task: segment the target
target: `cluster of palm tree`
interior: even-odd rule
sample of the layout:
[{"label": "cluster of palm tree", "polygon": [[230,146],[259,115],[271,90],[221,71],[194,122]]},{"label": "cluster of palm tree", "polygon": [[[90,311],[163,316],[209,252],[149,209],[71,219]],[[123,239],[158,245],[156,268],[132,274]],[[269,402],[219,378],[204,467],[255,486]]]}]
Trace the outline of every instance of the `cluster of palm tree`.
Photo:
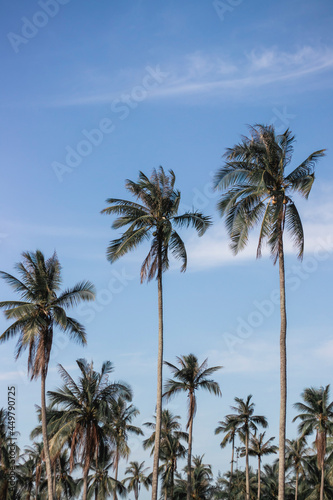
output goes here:
[{"label": "cluster of palm tree", "polygon": [[[59,369],[65,384],[60,391],[49,392],[50,406],[46,406],[46,380],[54,335],[60,330],[79,343],[86,344],[85,328],[66,313],[67,309],[85,300],[94,300],[94,286],[84,281],[61,293],[61,267],[56,254],[48,259],[39,250],[23,253],[23,261],[16,265],[19,278],[2,271],[0,275],[22,299],[0,302],[7,319],[14,321],[0,337],[0,343],[18,335],[16,358],[28,348],[28,373],[32,379],[41,378],[41,398],[40,415],[43,444],[42,461],[45,465],[44,481],[47,486],[48,498],[54,500],[59,497],[57,490],[59,478],[70,477],[78,462],[83,467],[82,494],[84,500],[102,487],[116,499],[125,489],[118,479],[118,461],[129,456],[127,437],[129,432],[140,434],[141,430],[129,424],[138,411],[130,404],[132,396],[129,386],[123,383],[108,383],[108,375],[112,370],[112,363],[106,362],[99,373],[85,360],[77,360],[82,376],[77,384],[61,365]],[[141,282],[157,279],[159,328],[158,334],[156,420],[153,441],[152,500],[157,500],[159,474],[163,479],[163,487],[166,497],[181,495],[183,480],[179,476],[174,482],[176,461],[186,453],[176,434],[167,439],[163,429],[162,399],[167,400],[181,391],[187,392],[189,406],[187,428],[188,432],[186,498],[204,498],[194,482],[202,477],[209,484],[210,468],[202,463],[203,457],[192,458],[193,421],[196,410],[196,389],[202,388],[221,396],[219,385],[207,377],[221,367],[207,368],[207,359],[201,365],[193,354],[177,358],[179,366],[166,363],[175,376],[166,382],[163,395],[163,274],[169,267],[169,253],[181,261],[181,272],[187,268],[186,247],[177,229],[192,226],[202,237],[212,223],[211,218],[195,210],[179,215],[180,193],[175,187],[175,174],[160,167],[149,178],[141,171],[137,182],[127,180],[126,187],[136,201],[111,198],[102,213],[116,215],[112,228],[118,230],[127,227],[120,237],[112,240],[107,250],[107,259],[112,263],[146,241],[151,240],[150,250],[141,267]],[[295,138],[288,129],[281,136],[276,134],[273,126],[256,125],[250,129],[251,135],[225,152],[224,166],[217,172],[214,183],[216,189],[222,192],[218,207],[219,214],[224,217],[233,252],[237,254],[247,244],[249,231],[260,222],[257,257],[261,256],[263,243],[267,241],[274,263],[279,262],[281,326],[280,331],[280,403],[278,500],[285,499],[286,391],[286,337],[287,327],[284,259],[284,229],[291,237],[300,259],[303,255],[304,237],[301,219],[292,197],[294,191],[307,198],[312,188],[315,164],[324,154],[324,150],[316,151],[287,175],[286,170],[291,161]],[[256,434],[257,425],[266,426],[265,417],[254,415],[250,396],[245,402],[236,398],[235,414],[228,415],[220,426],[220,433],[225,428],[230,434],[227,440],[234,442],[235,435],[243,436],[246,462],[245,485],[246,500],[251,498],[251,481],[248,460],[251,449],[269,447],[270,440],[264,444],[264,434]],[[332,431],[324,419],[316,440],[319,469],[321,473],[321,500],[325,482],[325,458],[326,438]],[[132,467],[140,477],[143,465],[132,461]],[[31,471],[34,466],[28,451],[25,467]],[[61,456],[64,464],[69,459],[69,468],[60,474]],[[260,461],[259,457],[257,490],[260,497]],[[133,480],[131,488],[138,496],[139,484]],[[234,473],[231,469],[229,487],[234,483]],[[107,474],[112,463],[115,478]],[[249,420],[238,423],[247,411]],[[309,432],[307,424],[303,423],[303,435]]]}]

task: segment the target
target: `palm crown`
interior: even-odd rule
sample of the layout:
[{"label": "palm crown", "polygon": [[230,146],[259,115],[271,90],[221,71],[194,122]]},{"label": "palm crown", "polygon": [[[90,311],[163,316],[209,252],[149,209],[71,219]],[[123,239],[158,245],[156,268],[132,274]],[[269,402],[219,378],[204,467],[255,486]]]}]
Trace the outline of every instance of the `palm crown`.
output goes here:
[{"label": "palm crown", "polygon": [[184,243],[174,227],[187,227],[191,225],[197,230],[199,235],[202,236],[211,223],[210,217],[204,216],[199,212],[187,212],[183,215],[177,216],[181,196],[179,191],[174,188],[175,180],[175,175],[173,171],[169,170],[169,176],[165,174],[164,170],[161,166],[158,170],[154,169],[150,178],[140,171],[138,182],[126,180],[126,187],[142,204],[114,198],[107,199],[108,206],[101,213],[119,215],[112,226],[115,230],[128,225],[128,228],[121,237],[112,241],[107,250],[107,259],[113,262],[126,253],[134,249],[143,241],[153,237],[149,253],[143,263],[141,270],[141,282],[152,279],[156,276],[159,265],[159,257],[161,260],[162,272],[169,268],[169,250],[178,259],[182,261],[181,271],[185,271],[187,266],[187,255]]},{"label": "palm crown", "polygon": [[47,261],[41,251],[37,250],[36,252],[27,252],[23,253],[24,260],[16,265],[21,280],[5,272],[0,272],[0,276],[7,281],[14,291],[20,294],[23,300],[19,301],[10,300],[0,302],[0,308],[5,309],[6,319],[15,320],[0,337],[0,342],[4,342],[19,333],[19,338],[17,344],[16,357],[19,357],[23,350],[29,347],[28,368],[32,379],[38,377],[44,368],[46,374],[51,351],[53,336],[53,326],[56,326],[78,342],[86,344],[86,337],[84,327],[74,319],[66,315],[66,309],[77,304],[82,300],[94,300],[94,287],[89,281],[83,281],[77,284],[72,288],[66,290],[57,296],[61,283],[61,267],[55,252]]},{"label": "palm crown", "polygon": [[297,192],[306,199],[309,195],[314,179],[314,168],[318,159],[324,155],[324,150],[320,150],[311,154],[288,175],[285,171],[291,161],[295,139],[288,128],[282,135],[276,135],[273,126],[257,125],[250,128],[251,138],[244,137],[240,143],[227,150],[224,156],[226,161],[224,167],[219,170],[215,177],[215,188],[225,191],[218,204],[218,209],[222,215],[226,215],[226,226],[231,238],[231,248],[235,253],[244,248],[248,240],[248,232],[261,220],[261,224],[257,252],[257,257],[261,256],[262,241],[267,240],[270,250],[275,262],[278,256],[279,246],[279,237],[284,228],[289,232],[298,252],[298,257],[303,257],[304,237],[302,224],[299,214],[291,196],[293,192]]}]

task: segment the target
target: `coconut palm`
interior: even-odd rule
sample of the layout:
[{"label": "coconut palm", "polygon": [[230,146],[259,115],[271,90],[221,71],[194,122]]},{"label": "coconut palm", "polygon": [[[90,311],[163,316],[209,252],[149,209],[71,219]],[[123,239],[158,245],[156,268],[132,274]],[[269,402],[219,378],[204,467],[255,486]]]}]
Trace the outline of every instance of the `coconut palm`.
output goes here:
[{"label": "coconut palm", "polygon": [[[114,453],[114,462],[113,466],[115,471],[115,481],[118,481],[118,469],[120,456],[127,459],[130,453],[130,449],[127,443],[129,434],[143,435],[142,430],[138,427],[131,424],[132,420],[141,412],[132,404],[128,405],[123,397],[119,396],[118,398],[111,402],[110,407],[111,412],[110,416],[109,433],[112,442],[115,448]],[[117,498],[115,487],[113,494],[114,500]]]},{"label": "coconut palm", "polygon": [[113,458],[113,453],[106,447],[98,457],[97,463],[91,463],[92,474],[88,476],[88,485],[87,500],[107,500],[112,493],[116,490],[122,496],[126,493],[126,489],[121,482],[110,476],[109,472],[114,465]]},{"label": "coconut palm", "polygon": [[249,446],[248,451],[249,456],[256,456],[258,459],[258,487],[257,496],[258,500],[260,499],[261,489],[261,460],[262,456],[273,454],[277,453],[278,447],[271,444],[275,437],[271,437],[270,439],[265,442],[264,441],[265,436],[265,432],[259,434],[257,438],[256,434],[250,438]]},{"label": "coconut palm", "polygon": [[154,169],[150,178],[140,171],[138,182],[126,180],[126,188],[141,204],[126,200],[111,198],[105,201],[110,205],[101,212],[105,214],[119,215],[112,225],[113,229],[118,229],[129,226],[120,238],[111,241],[107,251],[107,258],[112,263],[135,248],[141,243],[152,237],[150,250],[141,267],[141,283],[145,280],[149,281],[156,277],[158,285],[158,310],[159,322],[158,345],[157,378],[156,426],[156,437],[153,468],[152,500],[157,500],[158,478],[159,448],[162,407],[162,377],[163,355],[163,306],[162,275],[169,267],[169,251],[182,262],[181,271],[185,272],[187,265],[187,255],[184,243],[174,228],[193,226],[201,237],[212,222],[209,218],[196,211],[177,216],[180,200],[180,192],[174,188],[175,180],[175,175],[171,169],[168,177],[161,166],[158,170]]},{"label": "coconut palm", "polygon": [[93,460],[97,463],[99,454],[103,455],[108,439],[108,423],[110,416],[110,405],[120,395],[127,399],[131,399],[131,391],[125,383],[109,382],[109,374],[114,370],[111,361],[103,362],[100,373],[93,369],[93,362],[89,363],[84,359],[78,359],[77,364],[81,373],[77,383],[61,365],[59,365],[59,372],[64,382],[63,386],[56,391],[48,391],[51,411],[55,406],[59,409],[49,423],[53,433],[50,449],[52,456],[56,456],[65,444],[70,440],[70,468],[72,472],[75,461],[79,461],[83,468],[83,489],[82,500],[87,500],[88,473]]},{"label": "coconut palm", "polygon": [[66,309],[83,301],[94,300],[94,286],[87,281],[78,283],[72,288],[66,290],[58,295],[61,284],[61,267],[56,252],[46,261],[42,252],[38,250],[34,252],[23,252],[23,262],[17,263],[16,268],[20,276],[20,280],[7,272],[0,272],[0,276],[21,296],[21,301],[8,300],[0,302],[0,308],[4,309],[6,318],[14,321],[0,337],[0,342],[6,341],[17,335],[16,360],[28,347],[28,372],[32,380],[41,377],[41,400],[42,426],[49,499],[54,498],[46,420],[45,386],[55,327],[65,333],[80,344],[86,344],[86,334],[82,325],[66,314]]},{"label": "coconut palm", "polygon": [[309,452],[306,441],[304,436],[297,439],[291,440],[286,439],[286,468],[293,468],[295,472],[295,500],[299,499],[298,498],[298,487],[300,474],[304,475],[304,465],[308,457]]},{"label": "coconut palm", "polygon": [[288,128],[282,135],[276,135],[274,126],[257,125],[250,128],[251,136],[243,138],[240,143],[227,150],[224,156],[225,164],[217,173],[215,179],[215,187],[224,191],[217,207],[221,216],[225,216],[226,226],[230,236],[232,251],[236,254],[247,245],[249,231],[261,221],[257,257],[261,257],[262,242],[267,241],[274,263],[279,261],[280,303],[281,326],[280,331],[280,416],[279,439],[279,500],[284,500],[285,468],[286,390],[286,337],[287,327],[284,260],[284,230],[286,229],[296,247],[298,258],[303,259],[304,237],[301,218],[292,198],[293,191],[308,199],[314,180],[314,170],[317,160],[324,156],[324,150],[317,151],[308,156],[302,163],[289,173],[285,172],[292,159],[294,137]]},{"label": "coconut palm", "polygon": [[302,436],[306,436],[314,432],[316,433],[316,437],[315,444],[317,452],[317,456],[318,468],[321,472],[321,477],[320,500],[323,500],[324,496],[325,461],[327,436],[333,434],[333,401],[329,403],[329,384],[325,387],[315,388],[306,388],[301,395],[304,402],[298,402],[293,405],[300,413],[293,420],[301,419],[298,429]]},{"label": "coconut palm", "polygon": [[250,432],[256,432],[258,424],[266,429],[268,425],[266,417],[259,415],[254,415],[254,404],[251,400],[253,395],[249,395],[245,402],[242,398],[234,397],[237,406],[231,406],[231,409],[237,413],[227,415],[227,418],[235,421],[237,427],[237,431],[240,435],[245,444],[246,472],[246,500],[250,500],[250,490],[249,467],[249,463],[248,459],[249,453]]},{"label": "coconut palm", "polygon": [[[191,498],[195,500],[207,500],[211,498],[215,488],[212,483],[213,476],[211,466],[203,463],[203,456],[193,456],[193,463],[191,466],[192,471],[191,476],[192,483],[191,492]],[[187,481],[178,476],[175,488],[175,494],[172,498],[176,500],[184,500],[187,496]],[[187,474],[187,465],[184,470]]]},{"label": "coconut palm", "polygon": [[235,420],[231,418],[227,418],[223,421],[219,421],[219,426],[215,430],[216,435],[221,433],[225,434],[220,444],[221,448],[225,448],[227,444],[231,443],[232,445],[231,465],[230,478],[230,482],[232,481],[233,471],[234,457],[235,441],[235,437],[237,433],[237,424]]},{"label": "coconut palm", "polygon": [[126,469],[124,474],[128,475],[123,481],[124,485],[128,481],[127,491],[129,492],[134,491],[135,500],[138,500],[140,491],[142,485],[148,490],[151,483],[151,475],[147,476],[146,475],[148,468],[144,468],[144,461],[140,463],[136,461],[132,461]]},{"label": "coconut palm", "polygon": [[191,499],[191,467],[193,420],[196,413],[197,406],[196,397],[196,391],[199,389],[207,390],[217,396],[221,396],[222,394],[218,383],[208,378],[216,371],[222,368],[221,366],[207,367],[207,359],[200,365],[197,358],[194,354],[188,354],[190,355],[177,357],[179,367],[167,362],[164,363],[173,371],[174,379],[167,379],[165,386],[165,391],[163,396],[168,400],[180,392],[186,392],[188,396],[188,420],[186,428],[189,430],[188,451],[187,482],[187,500]]},{"label": "coconut palm", "polygon": [[[179,422],[180,416],[172,414],[167,408],[162,411],[161,437],[160,442],[160,459],[164,464],[158,468],[162,476],[163,488],[165,492],[165,498],[170,492],[170,498],[173,498],[174,482],[174,477],[177,466],[177,462],[179,458],[183,458],[186,454],[186,450],[181,441],[188,442],[188,433],[181,431],[181,427]],[[153,430],[152,434],[143,442],[144,449],[152,447],[151,455],[154,449],[156,424],[154,423],[148,422],[143,424]]]}]

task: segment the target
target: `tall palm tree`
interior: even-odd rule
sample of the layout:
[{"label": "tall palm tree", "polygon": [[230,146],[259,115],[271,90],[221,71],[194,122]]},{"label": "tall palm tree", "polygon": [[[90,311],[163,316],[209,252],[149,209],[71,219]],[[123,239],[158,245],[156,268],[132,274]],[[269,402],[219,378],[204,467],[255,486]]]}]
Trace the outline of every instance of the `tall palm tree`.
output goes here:
[{"label": "tall palm tree", "polygon": [[102,454],[107,446],[108,434],[108,421],[110,417],[110,404],[120,395],[131,400],[131,392],[128,386],[123,383],[109,383],[109,374],[114,370],[111,361],[103,362],[100,373],[93,369],[93,362],[89,363],[84,359],[78,359],[77,364],[81,373],[77,383],[60,364],[59,371],[64,383],[62,387],[56,391],[48,391],[51,411],[54,406],[59,408],[50,423],[54,432],[51,442],[50,452],[55,456],[70,439],[70,467],[72,472],[76,458],[83,466],[83,489],[82,500],[87,500],[88,473],[93,459],[97,465],[98,455]]},{"label": "tall palm tree", "polygon": [[49,500],[54,498],[52,483],[51,465],[47,432],[46,417],[45,386],[55,327],[68,334],[70,338],[81,344],[86,344],[86,334],[83,326],[74,319],[66,315],[66,309],[86,300],[89,301],[94,299],[94,286],[87,281],[78,283],[72,288],[66,290],[58,295],[61,284],[61,267],[56,252],[46,261],[42,252],[38,250],[34,252],[23,252],[23,261],[15,265],[21,279],[5,272],[0,272],[0,276],[21,296],[21,301],[8,300],[0,302],[0,308],[4,309],[6,318],[15,322],[0,336],[0,342],[6,341],[17,335],[16,360],[28,347],[28,372],[32,380],[41,377],[41,401],[42,425]]},{"label": "tall palm tree", "polygon": [[222,433],[226,434],[225,435],[220,444],[221,448],[225,448],[227,444],[231,443],[232,445],[231,465],[230,478],[230,482],[232,481],[233,471],[234,457],[235,441],[235,437],[237,433],[237,422],[232,418],[227,418],[223,421],[219,421],[219,426],[215,430],[215,435]]},{"label": "tall palm tree", "polygon": [[156,434],[153,469],[152,500],[157,500],[158,478],[159,450],[162,407],[162,377],[163,355],[163,298],[162,275],[169,267],[169,251],[182,262],[181,271],[185,272],[187,265],[187,255],[184,242],[174,228],[193,226],[201,237],[211,223],[211,219],[196,211],[177,216],[181,196],[179,191],[174,188],[175,180],[175,173],[170,169],[168,177],[161,166],[158,170],[154,169],[150,178],[140,171],[138,182],[126,180],[126,188],[140,203],[120,199],[110,198],[105,201],[110,205],[101,212],[105,214],[120,215],[111,226],[115,229],[119,229],[125,226],[129,226],[120,238],[111,241],[107,251],[107,259],[112,263],[138,246],[142,242],[152,238],[150,250],[141,267],[141,283],[145,280],[149,281],[156,277],[158,286],[158,313],[159,321],[158,344],[157,377]]},{"label": "tall palm tree", "polygon": [[257,438],[256,434],[252,436],[250,440],[248,452],[249,456],[256,456],[258,459],[258,487],[257,496],[258,500],[260,500],[261,490],[261,460],[262,456],[273,454],[277,453],[278,447],[271,444],[275,437],[272,437],[264,443],[265,432],[259,434]]},{"label": "tall palm tree", "polygon": [[188,396],[188,420],[186,428],[189,430],[188,451],[187,482],[187,500],[191,499],[191,469],[192,447],[193,420],[196,413],[197,406],[196,399],[196,391],[199,389],[204,389],[220,397],[222,394],[218,383],[208,378],[216,371],[222,368],[221,366],[207,367],[207,359],[200,365],[197,358],[194,354],[188,354],[190,355],[177,357],[179,367],[167,362],[164,363],[173,371],[174,379],[167,379],[165,386],[165,391],[163,396],[168,400],[180,392],[186,392]]},{"label": "tall palm tree", "polygon": [[306,388],[301,395],[304,402],[298,402],[293,405],[300,413],[293,420],[301,419],[301,423],[299,424],[298,429],[302,436],[306,436],[314,432],[316,433],[316,438],[315,442],[317,453],[318,469],[321,470],[321,477],[320,500],[323,500],[324,496],[325,459],[326,451],[326,443],[328,435],[333,435],[333,401],[329,403],[329,384],[325,387],[315,388]]},{"label": "tall palm tree", "polygon": [[[188,433],[181,431],[181,426],[179,422],[180,416],[174,415],[167,408],[162,411],[161,435],[160,444],[160,458],[163,462],[163,464],[159,469],[162,474],[163,487],[165,492],[165,498],[169,492],[171,498],[173,498],[174,484],[174,477],[177,466],[177,462],[179,458],[183,458],[186,454],[186,450],[181,441],[188,442]],[[148,438],[144,440],[143,444],[144,450],[152,446],[152,455],[154,448],[156,423],[146,422],[144,425],[154,430]]]},{"label": "tall palm tree", "polygon": [[[193,463],[191,466],[192,471],[191,476],[192,480],[191,497],[194,500],[206,500],[211,499],[215,488],[212,483],[213,476],[211,466],[203,463],[203,456],[193,456]],[[175,489],[175,494],[172,498],[176,500],[183,500],[187,494],[187,482],[179,474],[178,477]],[[184,470],[187,472],[187,465]]]},{"label": "tall palm tree", "polygon": [[[123,397],[119,396],[118,398],[111,402],[110,407],[111,412],[110,416],[109,433],[111,437],[111,440],[115,447],[114,456],[114,462],[113,466],[115,471],[115,481],[118,481],[118,469],[120,457],[128,458],[130,451],[129,447],[127,443],[129,434],[143,435],[142,430],[138,427],[131,424],[132,420],[141,412],[132,404],[128,405]],[[116,487],[113,493],[114,500],[117,500]]]},{"label": "tall palm tree", "polygon": [[250,129],[251,137],[244,137],[240,143],[225,152],[225,166],[216,173],[215,187],[224,191],[217,207],[221,216],[225,216],[226,226],[230,236],[232,250],[236,254],[247,245],[249,231],[261,221],[257,257],[261,256],[262,243],[266,240],[275,264],[279,260],[280,302],[281,325],[280,330],[280,416],[279,439],[279,500],[284,500],[285,482],[285,448],[287,387],[286,344],[287,321],[286,310],[285,277],[283,235],[286,228],[297,250],[298,258],[303,259],[304,237],[301,219],[291,195],[295,192],[308,199],[314,180],[314,170],[317,160],[323,156],[325,150],[320,150],[311,154],[298,166],[287,175],[286,170],[291,162],[295,138],[288,128],[282,135],[276,135],[274,126],[256,125]]},{"label": "tall palm tree", "polygon": [[304,465],[308,456],[308,451],[306,439],[304,436],[297,439],[292,440],[286,439],[286,468],[294,467],[295,473],[295,500],[299,499],[298,498],[298,489],[300,473],[304,475]]},{"label": "tall palm tree", "polygon": [[235,421],[237,426],[237,431],[244,441],[245,445],[246,469],[246,500],[250,500],[250,491],[249,468],[249,463],[248,459],[249,453],[249,449],[250,433],[256,431],[258,425],[266,428],[268,425],[266,417],[259,415],[254,415],[254,404],[251,400],[253,395],[249,395],[245,402],[242,398],[234,397],[237,406],[231,406],[231,409],[237,413],[227,415],[227,418]]},{"label": "tall palm tree", "polygon": [[124,485],[127,481],[128,483],[127,488],[128,492],[134,491],[135,500],[138,500],[141,486],[142,485],[148,490],[151,483],[151,477],[146,475],[148,468],[144,468],[144,461],[140,463],[136,461],[129,462],[129,467],[126,468],[125,473],[127,476],[123,481]]}]

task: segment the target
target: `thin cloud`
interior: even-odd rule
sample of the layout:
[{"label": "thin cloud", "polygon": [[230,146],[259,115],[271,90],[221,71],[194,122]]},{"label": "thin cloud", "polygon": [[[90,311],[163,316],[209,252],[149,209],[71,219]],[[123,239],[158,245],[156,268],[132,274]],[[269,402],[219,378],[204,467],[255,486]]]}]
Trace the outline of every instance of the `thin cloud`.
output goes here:
[{"label": "thin cloud", "polygon": [[[306,89],[306,78],[331,69],[333,65],[333,49],[328,47],[322,48],[316,48],[305,46],[293,52],[279,51],[276,47],[260,50],[254,49],[236,60],[229,56],[216,54],[210,55],[200,51],[185,55],[175,61],[158,61],[158,65],[162,72],[168,75],[162,83],[150,91],[146,99],[153,99],[170,98],[180,96],[202,95],[206,98],[210,96],[224,98],[242,96],[257,89],[266,87],[283,82],[290,83],[296,82],[302,77],[302,90]],[[45,103],[46,106],[57,106],[88,105],[110,103],[139,84],[144,74],[144,68],[141,73],[136,67],[112,75],[112,79],[106,77],[100,78],[100,84],[91,89],[88,82],[89,89],[79,95],[64,98],[60,97],[52,102]],[[117,81],[117,88],[114,87],[114,81]],[[299,86],[294,90],[299,92]],[[325,84],[321,80],[318,84]],[[157,66],[152,63],[152,67]]]}]

